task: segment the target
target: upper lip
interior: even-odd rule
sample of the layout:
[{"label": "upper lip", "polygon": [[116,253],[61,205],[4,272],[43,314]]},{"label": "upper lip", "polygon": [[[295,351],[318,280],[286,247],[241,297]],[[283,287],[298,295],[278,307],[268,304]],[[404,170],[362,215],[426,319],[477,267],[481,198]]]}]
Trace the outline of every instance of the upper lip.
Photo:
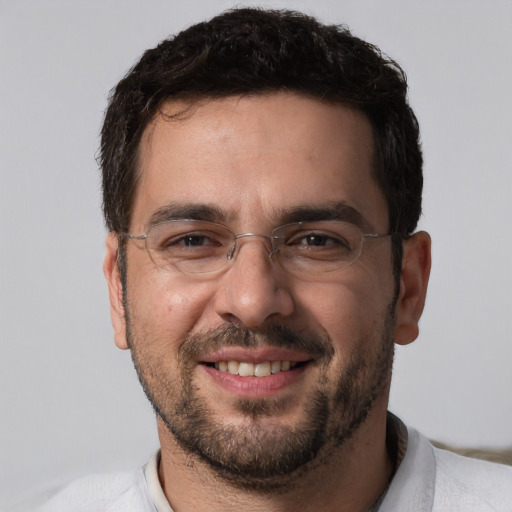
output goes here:
[{"label": "upper lip", "polygon": [[255,349],[249,349],[242,347],[227,347],[206,355],[201,361],[205,363],[214,363],[222,361],[238,361],[256,364],[271,361],[279,361],[302,362],[308,361],[312,359],[310,355],[292,350],[273,347],[266,347]]}]

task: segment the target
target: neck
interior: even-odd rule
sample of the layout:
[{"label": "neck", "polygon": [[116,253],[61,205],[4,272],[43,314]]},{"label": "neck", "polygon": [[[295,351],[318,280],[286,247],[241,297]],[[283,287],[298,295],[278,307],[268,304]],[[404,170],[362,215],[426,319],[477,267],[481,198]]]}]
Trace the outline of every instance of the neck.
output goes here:
[{"label": "neck", "polygon": [[305,512],[315,511],[330,512],[366,512],[386,488],[393,473],[392,463],[386,448],[386,407],[374,407],[372,413],[354,435],[341,447],[327,447],[317,458],[302,469],[289,476],[288,481],[271,490],[242,489],[221,477],[208,465],[195,456],[185,452],[178,445],[161,420],[157,421],[161,445],[161,458],[159,475],[164,493],[175,512],[186,512],[200,510],[207,512],[238,512],[242,506],[251,511],[280,512],[291,512],[299,509]]}]

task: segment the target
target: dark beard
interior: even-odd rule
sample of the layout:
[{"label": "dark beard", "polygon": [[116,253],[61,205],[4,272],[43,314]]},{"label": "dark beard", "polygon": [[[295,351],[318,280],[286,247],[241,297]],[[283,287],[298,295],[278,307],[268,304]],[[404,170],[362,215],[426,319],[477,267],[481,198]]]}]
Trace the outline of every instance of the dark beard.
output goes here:
[{"label": "dark beard", "polygon": [[[315,335],[303,337],[285,326],[277,325],[254,331],[230,326],[199,335],[189,336],[182,345],[179,352],[180,380],[172,382],[165,367],[148,361],[142,344],[135,338],[127,317],[128,337],[136,370],[143,388],[155,411],[178,443],[186,452],[195,454],[225,480],[240,488],[265,491],[284,489],[292,479],[316,463],[321,463],[319,453],[332,454],[332,449],[343,445],[366,420],[375,400],[390,377],[394,350],[393,337],[395,305],[393,301],[384,320],[381,347],[374,365],[370,368],[363,353],[356,353],[347,364],[336,384],[334,391],[328,387],[325,372],[334,355],[333,345],[328,338]],[[283,399],[234,399],[233,406],[248,419],[245,426],[224,425],[205,404],[193,382],[192,372],[203,351],[211,351],[224,346],[242,346],[247,347],[274,346],[292,348],[311,355],[318,365],[322,376],[307,397],[303,420],[291,428],[272,423],[271,418],[287,407]]]}]

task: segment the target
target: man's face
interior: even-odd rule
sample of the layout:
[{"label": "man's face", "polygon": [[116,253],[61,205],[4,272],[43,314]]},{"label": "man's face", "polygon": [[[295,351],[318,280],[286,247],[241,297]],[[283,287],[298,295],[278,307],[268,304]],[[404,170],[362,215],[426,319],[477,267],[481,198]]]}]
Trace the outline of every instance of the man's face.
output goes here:
[{"label": "man's face", "polygon": [[[392,274],[391,240],[386,238],[366,242],[360,259],[344,270],[315,275],[292,275],[268,257],[268,242],[262,237],[241,238],[235,258],[222,272],[205,275],[190,275],[155,266],[141,241],[129,240],[126,247],[127,269],[125,294],[126,324],[118,319],[116,336],[119,346],[130,346],[143,387],[166,426],[162,438],[171,434],[182,448],[196,454],[226,476],[251,485],[277,480],[353,437],[362,428],[372,428],[372,417],[385,411],[393,351],[396,287]],[[348,206],[360,214],[364,233],[388,233],[388,214],[385,199],[371,176],[373,143],[371,126],[364,116],[346,108],[287,93],[235,98],[198,102],[176,120],[170,117],[190,105],[171,101],[145,130],[140,149],[141,178],[137,186],[130,229],[131,234],[144,234],[155,211],[172,216],[201,217],[227,226],[235,233],[267,234],[301,211],[325,211],[335,205]],[[239,364],[252,375],[246,377],[223,371],[226,362],[232,371]],[[277,362],[277,373],[267,375],[267,363]],[[253,376],[250,364],[257,364],[265,376]]]}]

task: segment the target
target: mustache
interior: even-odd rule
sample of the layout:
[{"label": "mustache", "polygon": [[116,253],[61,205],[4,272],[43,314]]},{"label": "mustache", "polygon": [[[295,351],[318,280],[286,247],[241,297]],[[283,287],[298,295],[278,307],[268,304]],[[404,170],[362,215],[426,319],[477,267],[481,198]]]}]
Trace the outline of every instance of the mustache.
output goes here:
[{"label": "mustache", "polygon": [[316,333],[300,334],[286,325],[276,324],[254,329],[250,329],[233,325],[222,326],[202,333],[188,335],[179,350],[179,359],[185,361],[196,361],[201,359],[207,354],[225,347],[239,347],[255,349],[267,346],[296,350],[310,355],[312,359],[331,359],[334,354],[334,349],[330,338],[326,335],[320,335]]}]

